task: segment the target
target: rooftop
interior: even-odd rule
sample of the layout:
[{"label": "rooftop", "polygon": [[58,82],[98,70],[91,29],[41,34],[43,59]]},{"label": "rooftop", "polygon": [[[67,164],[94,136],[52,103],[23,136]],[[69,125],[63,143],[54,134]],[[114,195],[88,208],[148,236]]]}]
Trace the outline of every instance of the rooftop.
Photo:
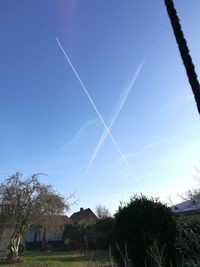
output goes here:
[{"label": "rooftop", "polygon": [[199,199],[195,199],[193,200],[187,200],[180,203],[172,206],[170,207],[172,211],[172,212],[176,213],[183,212],[192,212],[197,211],[199,210],[200,212],[200,201]]}]

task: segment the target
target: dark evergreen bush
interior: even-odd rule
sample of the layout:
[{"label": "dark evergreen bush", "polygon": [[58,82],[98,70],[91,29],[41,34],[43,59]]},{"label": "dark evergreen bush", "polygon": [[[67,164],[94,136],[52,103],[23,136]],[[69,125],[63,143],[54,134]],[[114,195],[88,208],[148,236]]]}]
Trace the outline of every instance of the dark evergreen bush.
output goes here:
[{"label": "dark evergreen bush", "polygon": [[70,249],[72,249],[76,250],[81,249],[82,245],[83,236],[85,235],[86,229],[83,225],[75,224],[71,225],[67,225],[65,228],[63,235],[64,242],[66,242],[67,239],[69,243],[69,245],[68,243]]},{"label": "dark evergreen bush", "polygon": [[115,215],[114,240],[113,250],[117,261],[123,266],[125,265],[125,261],[131,261],[133,265],[138,267],[149,266],[161,266],[155,263],[155,261],[162,261],[162,266],[176,266],[177,257],[176,244],[176,239],[178,232],[176,222],[170,209],[164,205],[157,199],[149,199],[144,196],[134,196],[126,206],[120,206],[118,211]]},{"label": "dark evergreen bush", "polygon": [[187,260],[193,260],[195,261],[199,260],[200,250],[200,228],[199,219],[197,220],[189,217],[193,217],[186,214],[182,214],[179,216],[177,216],[177,220],[179,227],[179,232],[178,247],[183,257]]},{"label": "dark evergreen bush", "polygon": [[94,227],[95,228],[96,238],[96,245],[98,249],[108,249],[110,244],[112,243],[112,238],[114,223],[114,218],[108,217],[107,218],[103,218],[98,220]]}]

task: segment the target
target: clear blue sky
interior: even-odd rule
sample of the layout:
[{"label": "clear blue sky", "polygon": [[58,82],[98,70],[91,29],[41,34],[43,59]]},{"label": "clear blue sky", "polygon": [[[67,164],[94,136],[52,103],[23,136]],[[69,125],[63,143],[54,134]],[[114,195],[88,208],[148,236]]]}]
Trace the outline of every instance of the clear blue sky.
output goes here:
[{"label": "clear blue sky", "polygon": [[[164,1],[128,0],[61,0],[57,1],[45,0],[24,0],[18,1],[2,0],[0,12],[0,31],[1,35],[0,50],[0,102],[0,167],[1,181],[9,174],[19,171],[27,175],[37,172],[46,172],[49,176],[41,177],[42,182],[54,184],[56,190],[65,195],[75,191],[78,204],[71,209],[76,211],[80,206],[93,208],[100,203],[107,206],[113,214],[117,208],[120,200],[125,201],[134,193],[141,191],[149,196],[159,196],[164,202],[169,195],[177,202],[177,193],[183,193],[186,189],[196,185],[193,177],[195,173],[194,166],[200,167],[200,121],[165,8]],[[129,84],[138,65],[144,60],[143,67],[132,89],[111,130],[113,136],[137,177],[139,185],[121,158],[109,136],[108,135],[86,176],[86,170],[96,146],[104,130],[103,126],[56,42],[56,38],[59,39],[79,74],[106,123],[112,120],[113,113],[123,91]],[[200,71],[200,39],[199,35],[200,21],[199,13],[200,1],[175,0],[175,3],[198,75]]]}]

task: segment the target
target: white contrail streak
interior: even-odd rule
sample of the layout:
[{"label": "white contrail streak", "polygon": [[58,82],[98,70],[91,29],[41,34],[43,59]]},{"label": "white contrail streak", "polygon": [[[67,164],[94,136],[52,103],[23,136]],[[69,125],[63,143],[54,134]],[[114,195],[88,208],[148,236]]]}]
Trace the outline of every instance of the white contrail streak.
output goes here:
[{"label": "white contrail streak", "polygon": [[[144,63],[144,61],[142,61],[139,65],[134,73],[132,78],[128,86],[128,87],[125,88],[119,98],[119,101],[117,105],[114,110],[114,115],[110,124],[108,128],[109,128],[109,132],[110,131],[118,116],[125,103],[128,96],[141,70]],[[108,135],[108,131],[105,129],[100,139],[99,140],[97,145],[94,151],[87,168],[86,171],[86,175],[87,175],[98,153],[105,141]]]},{"label": "white contrail streak", "polygon": [[77,72],[70,60],[64,49],[58,39],[56,37],[56,40],[61,50],[68,62],[78,80],[81,86],[85,93],[98,116],[104,127],[106,131],[110,137],[112,141],[119,153],[122,159],[127,166],[130,172],[139,186],[140,186],[140,184],[129,163],[123,153],[122,153],[120,148],[112,135],[109,130],[109,129],[106,124],[104,120],[101,115],[92,99],[89,94],[85,86]]}]

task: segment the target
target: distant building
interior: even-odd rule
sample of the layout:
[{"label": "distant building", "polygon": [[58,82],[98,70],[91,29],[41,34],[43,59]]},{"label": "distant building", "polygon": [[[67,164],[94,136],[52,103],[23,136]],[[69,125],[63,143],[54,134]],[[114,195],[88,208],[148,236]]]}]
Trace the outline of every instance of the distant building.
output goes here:
[{"label": "distant building", "polygon": [[73,222],[74,223],[84,225],[86,226],[91,225],[96,223],[98,219],[96,215],[94,214],[90,208],[85,209],[81,208],[80,207],[80,211],[78,212],[73,213],[70,218]]},{"label": "distant building", "polygon": [[192,200],[187,200],[180,203],[172,206],[170,207],[172,212],[176,215],[177,215],[177,217],[180,221],[184,222],[189,221],[187,222],[196,221],[200,221],[200,200],[198,199],[194,199]]},{"label": "distant building", "polygon": [[74,224],[78,224],[86,226],[94,224],[98,219],[96,215],[89,208],[85,209],[81,208],[79,212],[76,212],[72,214],[70,218],[66,215],[62,216],[56,216],[57,219],[58,217],[58,225],[57,229],[54,230],[56,231],[51,231],[47,233],[44,233],[44,227],[40,226],[31,225],[28,230],[25,238],[25,242],[30,244],[31,243],[40,243],[42,242],[44,238],[44,234],[46,234],[46,240],[49,242],[59,242],[63,241],[63,232],[65,228],[66,225]]},{"label": "distant building", "polygon": [[[25,241],[26,246],[30,248],[34,247],[36,244],[40,247],[44,239],[44,236],[47,242],[60,243],[64,242],[63,237],[63,232],[65,228],[66,225],[74,224],[78,224],[86,226],[90,225],[95,224],[98,219],[96,215],[89,208],[85,209],[81,208],[79,212],[76,212],[72,214],[70,218],[68,216],[64,215],[63,216],[59,215],[54,217],[55,228],[49,231],[45,232],[43,227],[40,225],[31,225],[27,231],[27,232],[23,241],[23,245]],[[5,226],[3,221],[1,226],[1,221],[0,220],[0,251],[5,251],[8,245],[9,241],[10,238],[13,232],[13,229],[10,229]],[[4,205],[0,205],[0,215],[6,208],[7,210],[7,205],[3,206]]]},{"label": "distant building", "polygon": [[171,206],[170,209],[171,207],[172,212],[177,213],[200,213],[200,201],[199,199],[195,199],[193,200],[187,200],[175,205]]},{"label": "distant building", "polygon": [[57,219],[58,217],[58,226],[55,230],[55,231],[50,230],[52,231],[46,233],[44,232],[44,228],[41,226],[39,226],[31,225],[28,230],[25,238],[25,242],[34,242],[34,243],[38,242],[42,242],[44,238],[44,234],[46,234],[45,238],[46,238],[48,242],[51,241],[51,242],[58,241],[62,241],[63,237],[63,232],[66,225],[71,224],[73,223],[69,217],[65,215],[62,216],[56,216]]}]

